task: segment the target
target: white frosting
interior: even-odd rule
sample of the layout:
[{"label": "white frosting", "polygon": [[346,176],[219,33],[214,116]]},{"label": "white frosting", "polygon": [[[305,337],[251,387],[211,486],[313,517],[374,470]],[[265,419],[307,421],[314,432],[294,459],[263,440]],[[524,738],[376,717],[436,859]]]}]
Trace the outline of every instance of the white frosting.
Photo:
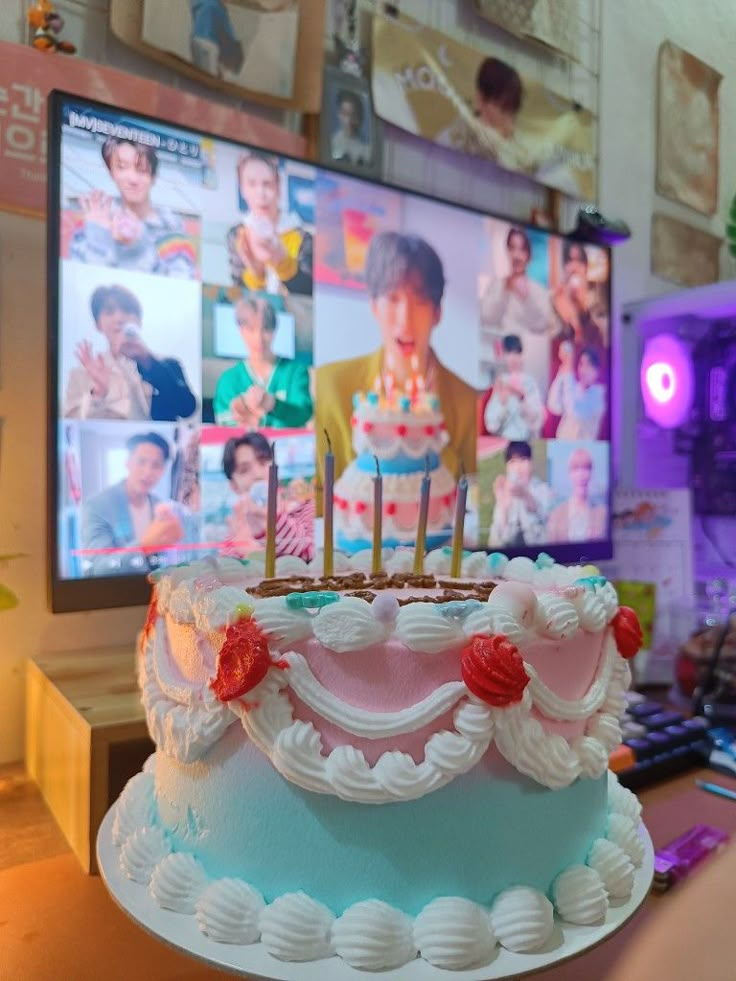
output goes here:
[{"label": "white frosting", "polygon": [[604,629],[607,622],[607,606],[600,594],[589,590],[582,590],[573,601],[577,611],[581,628],[586,631],[596,633]]},{"label": "white frosting", "polygon": [[137,828],[154,824],[156,812],[154,794],[154,780],[152,774],[144,771],[133,776],[126,784],[116,804],[115,811],[115,816],[112,829],[112,836],[114,844],[120,846]]},{"label": "white frosting", "polygon": [[473,579],[488,579],[490,574],[487,555],[483,552],[474,552],[469,555],[464,557],[462,561],[461,568],[462,577]]},{"label": "white frosting", "polygon": [[558,876],[553,885],[552,892],[555,907],[561,918],[575,924],[588,925],[602,922],[605,918],[609,905],[607,892],[600,876],[595,869],[581,864],[570,867]]},{"label": "white frosting", "polygon": [[324,607],[314,619],[313,628],[314,635],[324,647],[339,653],[351,651],[359,651],[386,639],[388,632],[387,627],[373,615],[370,603],[361,598],[344,596],[336,603]]},{"label": "white frosting", "polygon": [[630,819],[637,827],[641,818],[642,806],[635,794],[620,784],[616,775],[609,769],[608,776],[608,803],[610,812],[621,814]]},{"label": "white frosting", "polygon": [[413,571],[414,563],[414,549],[403,546],[395,549],[392,554],[387,557],[384,563],[385,570],[390,574],[394,574],[409,573]]},{"label": "white frosting", "polygon": [[487,911],[477,904],[461,897],[442,897],[432,901],[419,913],[414,923],[414,941],[424,959],[436,967],[448,970],[458,970],[485,963],[490,960],[496,942]]},{"label": "white frosting", "polygon": [[[221,585],[212,590],[200,592],[194,600],[192,608],[191,617],[199,630],[206,632],[218,630],[228,626],[237,620],[240,616],[239,607],[255,605],[253,599],[241,588],[230,585]],[[180,610],[179,620],[184,621]]]},{"label": "white frosting", "polygon": [[160,665],[170,663],[165,626],[159,619],[144,646],[139,669],[139,680],[149,733],[160,751],[182,762],[191,762],[199,758],[219,740],[233,720],[227,706],[220,703],[209,688],[182,682],[175,691],[165,691],[160,680]]},{"label": "white frosting", "polygon": [[413,922],[409,916],[378,900],[367,900],[350,906],[334,923],[332,929],[332,939],[336,953],[346,962],[357,969],[375,971],[398,967],[414,959],[418,952],[413,937]]},{"label": "white frosting", "polygon": [[594,587],[594,593],[601,598],[605,608],[607,622],[611,621],[617,613],[619,608],[619,600],[614,586],[608,580],[605,583]]},{"label": "white frosting", "polygon": [[589,853],[586,864],[595,870],[599,875],[609,895],[614,898],[628,898],[632,892],[634,881],[634,868],[629,858],[619,846],[603,838],[599,838],[594,843]]},{"label": "white frosting", "polygon": [[426,573],[441,576],[449,576],[451,571],[452,559],[450,550],[445,548],[430,551],[425,557],[423,567]]},{"label": "white frosting", "polygon": [[531,583],[535,582],[538,572],[535,562],[531,558],[525,557],[514,557],[510,559],[503,572],[503,579],[512,580],[519,582]]},{"label": "white frosting", "polygon": [[312,673],[304,656],[291,652],[284,657],[289,665],[289,684],[297,697],[326,720],[340,727],[344,731],[367,739],[381,739],[413,732],[429,724],[453,707],[467,692],[463,682],[448,682],[414,705],[395,712],[377,712],[361,709],[344,702],[333,693],[324,688]]},{"label": "white frosting", "polygon": [[606,838],[620,847],[629,858],[634,866],[639,867],[642,863],[645,852],[644,844],[633,821],[628,817],[621,814],[611,813],[609,816],[606,831]]},{"label": "white frosting", "polygon": [[331,956],[333,952],[330,935],[334,917],[328,908],[301,892],[282,895],[263,910],[260,918],[261,940],[268,952],[279,959],[289,961],[309,961]]},{"label": "white frosting", "polygon": [[498,942],[507,949],[519,953],[537,950],[545,944],[552,934],[554,913],[552,904],[542,893],[528,887],[516,886],[502,892],[494,901],[491,912],[491,923]]},{"label": "white frosting", "polygon": [[573,636],[579,628],[579,620],[576,608],[570,601],[554,593],[544,593],[537,598],[536,619],[536,624],[540,633],[555,640],[561,640]]},{"label": "white frosting", "polygon": [[131,834],[123,844],[120,853],[120,869],[129,878],[144,885],[148,885],[155,867],[170,853],[170,847],[168,841],[163,831],[158,827],[143,826]]},{"label": "white frosting", "polygon": [[194,913],[197,902],[207,883],[207,877],[201,864],[190,853],[178,852],[166,856],[154,869],[151,877],[149,889],[152,896],[161,907],[181,913]]},{"label": "white frosting", "polygon": [[287,646],[311,637],[313,628],[312,617],[308,611],[303,609],[293,609],[288,606],[284,597],[268,597],[255,602],[254,619],[272,642]]},{"label": "white frosting", "polygon": [[408,648],[416,652],[432,654],[444,652],[465,639],[462,624],[454,619],[443,617],[434,603],[412,603],[402,607],[397,618],[394,634]]},{"label": "white frosting", "polygon": [[582,698],[574,700],[563,699],[541,681],[535,669],[530,665],[525,663],[525,669],[530,679],[529,688],[538,710],[548,718],[561,721],[574,721],[588,718],[600,709],[607,696],[616,663],[620,659],[615,647],[614,639],[610,636],[606,642],[599,669],[588,690]]},{"label": "white frosting", "polygon": [[479,609],[470,614],[463,623],[463,630],[466,636],[472,636],[476,634],[492,635],[501,634],[507,637],[511,642],[517,646],[522,643],[527,634],[526,629],[519,624],[518,620],[503,608],[495,608],[487,603]]},{"label": "white frosting", "polygon": [[207,886],[196,904],[196,918],[200,930],[214,941],[223,943],[247,945],[257,942],[260,938],[259,918],[265,907],[265,902],[261,894],[243,881],[226,877]]}]

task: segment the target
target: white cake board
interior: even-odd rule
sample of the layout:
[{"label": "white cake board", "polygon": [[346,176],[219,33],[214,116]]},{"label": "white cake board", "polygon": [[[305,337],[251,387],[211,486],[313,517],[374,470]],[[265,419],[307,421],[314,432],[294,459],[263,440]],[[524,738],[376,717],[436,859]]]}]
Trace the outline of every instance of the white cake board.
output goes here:
[{"label": "white cake board", "polygon": [[122,910],[147,932],[173,947],[210,965],[256,981],[368,981],[375,977],[388,981],[497,981],[539,971],[576,956],[606,940],[626,923],[642,904],[650,889],[654,870],[654,854],[650,836],[642,824],[641,833],[645,846],[645,856],[641,867],[636,871],[633,892],[628,900],[609,908],[605,922],[598,926],[577,926],[556,920],[553,936],[542,951],[519,955],[497,946],[493,962],[482,967],[456,971],[440,970],[419,958],[398,968],[376,972],[361,971],[351,967],[337,957],[304,963],[284,962],[272,957],[259,942],[245,947],[212,942],[198,930],[195,917],[161,909],[143,886],[128,879],[119,869],[118,852],[112,841],[114,807],[106,815],[99,829],[97,840],[97,859],[102,878],[112,897]]}]

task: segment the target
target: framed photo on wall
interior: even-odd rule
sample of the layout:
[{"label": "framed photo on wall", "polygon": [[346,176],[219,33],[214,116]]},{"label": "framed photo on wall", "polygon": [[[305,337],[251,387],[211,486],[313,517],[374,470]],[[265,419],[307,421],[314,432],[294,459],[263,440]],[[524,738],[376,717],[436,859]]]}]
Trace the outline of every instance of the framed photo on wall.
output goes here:
[{"label": "framed photo on wall", "polygon": [[322,91],[323,98],[320,125],[320,157],[323,162],[365,177],[382,177],[382,126],[374,115],[370,85],[366,79],[340,70],[332,66],[325,66]]}]

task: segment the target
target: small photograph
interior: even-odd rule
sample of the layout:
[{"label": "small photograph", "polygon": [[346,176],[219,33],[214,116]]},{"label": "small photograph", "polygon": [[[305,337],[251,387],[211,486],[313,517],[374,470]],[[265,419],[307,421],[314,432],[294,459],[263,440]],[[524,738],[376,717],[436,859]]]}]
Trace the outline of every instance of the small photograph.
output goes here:
[{"label": "small photograph", "polygon": [[287,99],[293,95],[299,20],[299,3],[295,0],[169,0],[164,5],[158,0],[145,0],[143,7],[142,39],[148,44],[176,55],[207,75],[252,91]]},{"label": "small photograph", "polygon": [[547,541],[547,521],[552,504],[552,492],[547,480],[547,441],[537,440],[532,443],[528,441],[511,441],[479,461],[478,476],[479,547],[495,549],[541,545]]},{"label": "small photograph", "polygon": [[491,218],[484,218],[483,223],[481,270],[478,278],[481,330],[481,363],[485,386],[492,386],[498,373],[504,370],[504,338],[509,335],[517,337],[521,343],[526,371],[533,377],[540,394],[544,398],[549,381],[551,341],[558,327],[553,311],[549,289],[549,235],[544,229],[516,226]]},{"label": "small photograph", "polygon": [[206,222],[203,231],[203,277],[205,282],[240,286],[253,291],[304,296],[312,295],[312,260],[315,214],[315,170],[311,165],[216,141],[209,151],[208,188],[203,196],[206,202]]},{"label": "small photograph", "polygon": [[562,340],[572,340],[577,347],[588,346],[606,350],[610,344],[610,332],[608,294],[608,284],[610,275],[608,252],[592,244],[552,237],[550,241],[550,283],[552,304],[557,321],[557,344]]},{"label": "small photograph", "polygon": [[603,359],[599,348],[584,345],[577,353],[573,340],[563,340],[557,350],[559,366],[550,386],[547,398],[547,406],[549,413],[549,435],[561,440],[596,440],[607,435],[604,431],[604,421],[607,411],[607,386],[600,381],[603,365]]},{"label": "small photograph", "polygon": [[382,162],[381,129],[373,113],[371,94],[368,82],[364,79],[327,65],[323,77],[323,101],[321,117],[321,157],[324,162],[352,171],[361,176],[380,176]]},{"label": "small photograph", "polygon": [[259,294],[236,288],[227,289],[205,286],[203,301],[203,420],[208,422],[251,429],[303,429],[311,424],[314,411],[311,374],[312,348],[310,307],[307,317],[295,317],[281,295]]},{"label": "small photograph", "polygon": [[202,432],[202,506],[203,538],[221,553],[242,557],[265,548],[266,534],[268,479],[273,447],[279,478],[279,493],[275,533],[276,556],[291,555],[310,561],[314,554],[314,465],[315,443],[313,434],[282,435],[269,430],[243,432],[207,426]]},{"label": "small photograph", "polygon": [[482,421],[485,434],[497,436],[510,440],[530,440],[540,437],[545,415],[545,409],[536,378],[525,367],[524,347],[520,335],[508,334],[501,339],[501,365],[485,401]]},{"label": "small photograph", "polygon": [[138,574],[193,559],[197,553],[200,535],[198,472],[198,428],[193,426],[90,421],[72,424],[62,423],[61,447],[65,455],[65,466],[73,460],[74,476],[69,488],[70,498],[61,498],[65,511],[60,546],[62,567],[66,576],[106,576]]},{"label": "small photograph", "polygon": [[200,340],[201,288],[198,282],[182,283],[172,291],[164,278],[64,262],[61,271],[61,342],[59,388],[62,417],[69,419],[101,419],[173,421],[198,417],[200,408],[201,344]]},{"label": "small photograph", "polygon": [[552,491],[553,503],[547,521],[547,540],[554,543],[561,542],[573,543],[606,539],[608,532],[609,510],[609,446],[607,442],[584,442],[550,441],[547,448],[549,483]]},{"label": "small photograph", "polygon": [[129,126],[117,116],[117,125],[100,113],[99,118],[86,109],[80,114],[69,108],[66,116],[62,168],[61,258],[118,269],[186,279],[200,278],[201,191],[203,176],[198,144],[189,136],[164,126],[147,128],[139,123]]}]

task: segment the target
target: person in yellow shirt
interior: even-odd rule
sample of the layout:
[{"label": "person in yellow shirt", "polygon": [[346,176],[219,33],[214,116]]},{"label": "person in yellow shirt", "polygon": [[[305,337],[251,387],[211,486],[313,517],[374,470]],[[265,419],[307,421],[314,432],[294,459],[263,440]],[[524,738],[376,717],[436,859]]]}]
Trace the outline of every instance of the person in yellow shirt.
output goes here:
[{"label": "person in yellow shirt", "polygon": [[240,157],[237,167],[238,181],[241,195],[247,206],[247,213],[244,220],[229,230],[227,240],[230,268],[234,283],[253,291],[281,292],[282,283],[291,292],[312,293],[310,236],[305,234],[298,216],[281,213],[279,204],[280,178],[277,159],[255,152],[249,152]]},{"label": "person in yellow shirt", "polygon": [[378,375],[390,368],[400,389],[416,370],[424,376],[427,389],[438,396],[450,440],[442,455],[443,461],[453,474],[472,473],[476,468],[477,417],[477,392],[441,363],[431,347],[431,333],[441,320],[445,280],[442,262],[432,246],[418,236],[385,232],[374,235],[366,258],[365,279],[372,313],[381,329],[382,345],[377,351],[363,356],[320,366],[316,376],[315,426],[317,437],[317,467],[321,479],[327,432],[335,457],[335,477],[339,476],[354,456],[350,421],[353,395],[357,392],[371,390]]}]

